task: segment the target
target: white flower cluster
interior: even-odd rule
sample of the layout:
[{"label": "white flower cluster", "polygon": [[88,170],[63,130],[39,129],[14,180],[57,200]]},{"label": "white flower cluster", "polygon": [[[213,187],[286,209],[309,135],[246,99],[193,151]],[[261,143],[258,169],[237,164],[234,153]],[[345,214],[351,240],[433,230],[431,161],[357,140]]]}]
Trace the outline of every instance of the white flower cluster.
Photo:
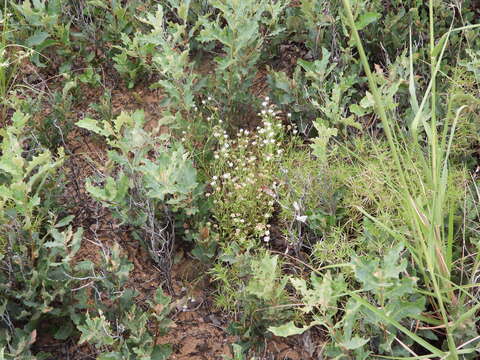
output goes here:
[{"label": "white flower cluster", "polygon": [[215,215],[220,228],[225,227],[225,234],[235,234],[236,239],[245,239],[253,237],[268,242],[270,241],[270,227],[268,223],[272,216],[274,208],[274,202],[272,194],[278,185],[275,181],[276,174],[281,157],[284,151],[282,148],[284,129],[280,119],[280,113],[267,97],[262,104],[263,109],[259,114],[263,122],[253,130],[239,129],[235,136],[230,136],[219,124],[213,128],[213,135],[218,143],[217,149],[214,153],[214,165],[210,182],[212,191],[206,195],[213,197]]}]

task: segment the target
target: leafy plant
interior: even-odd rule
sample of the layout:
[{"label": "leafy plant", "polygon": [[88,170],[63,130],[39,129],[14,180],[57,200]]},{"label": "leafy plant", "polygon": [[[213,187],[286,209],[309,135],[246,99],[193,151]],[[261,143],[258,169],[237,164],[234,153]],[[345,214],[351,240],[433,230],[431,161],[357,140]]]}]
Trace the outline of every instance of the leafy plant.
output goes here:
[{"label": "leafy plant", "polygon": [[46,49],[58,44],[60,39],[65,43],[61,44],[68,49],[70,48],[70,26],[69,22],[63,23],[62,10],[62,0],[49,1],[41,0],[35,1],[25,0],[20,4],[12,4],[19,26],[27,36],[23,41],[25,46],[34,50],[31,57],[32,62],[37,66],[41,67],[45,67],[44,59],[40,56]]},{"label": "leafy plant", "polygon": [[[222,277],[221,270],[222,265],[218,264],[212,272],[214,278],[219,284],[217,299],[218,300],[232,292],[230,307],[237,307],[242,312],[238,321],[230,326],[230,331],[234,334],[240,336],[238,351],[252,347],[257,347],[261,344],[257,341],[264,335],[268,326],[276,325],[291,318],[294,314],[286,309],[287,299],[285,288],[289,279],[281,274],[281,264],[277,255],[272,255],[266,252],[256,254],[240,255],[230,263],[232,267],[228,272],[229,280]],[[230,283],[225,287],[220,284],[226,280]],[[223,256],[224,261],[228,258]]]},{"label": "leafy plant", "polygon": [[62,88],[52,94],[37,95],[36,103],[37,109],[42,107],[44,99],[48,105],[48,111],[42,121],[34,121],[33,124],[37,134],[38,140],[43,146],[53,150],[65,145],[65,141],[73,128],[73,121],[74,113],[72,110],[77,100],[78,88],[78,83],[77,79],[72,79],[67,75],[65,75],[65,80]]},{"label": "leafy plant", "polygon": [[[170,298],[164,295],[162,289],[157,289],[152,300],[148,300],[144,307],[137,304],[138,292],[126,285],[133,266],[125,257],[121,256],[119,247],[116,243],[111,249],[104,247],[102,249],[103,256],[101,265],[97,270],[93,263],[86,261],[77,264],[76,268],[81,273],[86,271],[87,278],[92,279],[88,285],[81,288],[76,295],[79,303],[75,306],[79,309],[70,315],[81,335],[78,344],[88,343],[94,345],[98,352],[97,360],[116,359],[153,359],[158,360],[167,359],[172,352],[169,345],[155,345],[149,325],[153,322],[159,334],[165,333],[170,323],[168,318]],[[94,290],[93,304],[89,302],[88,291]],[[80,312],[84,308],[86,312]]]},{"label": "leafy plant", "polygon": [[325,125],[342,129],[345,134],[348,127],[361,129],[361,125],[354,120],[354,116],[349,111],[348,106],[355,97],[357,91],[354,86],[363,81],[355,73],[355,64],[350,70],[353,74],[344,71],[340,65],[331,62],[332,54],[326,48],[322,48],[322,59],[311,62],[300,59],[291,79],[283,72],[270,72],[268,76],[268,82],[270,86],[273,100],[283,107],[288,108],[292,115],[291,119],[297,123],[301,132],[307,135],[311,132],[313,122],[318,119]]},{"label": "leafy plant", "polygon": [[214,96],[218,99],[225,98],[223,111],[228,112],[232,114],[251,102],[252,98],[249,91],[256,74],[256,66],[267,41],[281,32],[282,28],[278,24],[281,14],[287,5],[286,1],[276,1],[268,0],[256,1],[252,0],[236,1],[225,1],[213,0],[209,3],[215,8],[218,15],[213,19],[207,16],[200,19],[201,30],[197,39],[203,43],[215,42],[221,46],[224,53],[215,57],[216,66],[215,83],[212,87],[217,92]]},{"label": "leafy plant", "polygon": [[108,1],[89,0],[81,3],[70,3],[65,6],[64,13],[69,19],[78,31],[72,34],[75,38],[79,53],[88,63],[93,62],[95,66],[100,64],[100,59],[114,59],[116,52],[116,46],[120,45],[123,37],[129,36],[134,33],[139,26],[139,22],[136,18],[136,8],[148,8],[150,2],[131,1],[124,3],[120,1]]},{"label": "leafy plant", "polygon": [[139,74],[149,72],[158,74],[161,78],[153,84],[151,88],[161,88],[169,95],[164,98],[162,105],[168,105],[171,109],[183,111],[188,113],[194,109],[194,96],[202,87],[205,81],[198,81],[199,77],[194,71],[194,63],[190,58],[189,40],[193,35],[195,28],[188,29],[189,2],[178,4],[171,0],[170,9],[179,18],[179,22],[168,21],[163,6],[158,5],[155,13],[146,12],[144,17],[139,18],[147,26],[149,31],[138,31],[131,37],[122,34],[122,45],[114,47],[122,51],[114,57],[116,69],[127,78],[129,88],[133,87]]},{"label": "leafy plant", "polygon": [[169,96],[165,98],[164,105],[169,105],[175,109],[188,112],[194,109],[194,98],[195,92],[199,91],[203,85],[204,81],[199,81],[198,75],[193,71],[194,67],[190,59],[189,48],[189,38],[193,35],[194,29],[187,30],[188,6],[189,2],[182,5],[178,4],[177,15],[180,19],[182,23],[166,22],[164,14],[163,8],[159,5],[155,14],[148,14],[142,21],[152,27],[151,31],[141,39],[143,42],[160,50],[152,59],[155,70],[160,74],[161,78],[153,87],[155,88],[159,87],[165,90]]},{"label": "leafy plant", "polygon": [[26,125],[29,117],[17,111],[12,118],[12,125],[0,130],[1,144],[0,169],[0,295],[2,299],[0,307],[0,348],[5,347],[5,359],[24,358],[32,358],[29,348],[35,342],[38,325],[45,319],[66,316],[68,307],[72,301],[72,295],[69,289],[77,281],[67,276],[71,269],[71,262],[80,245],[82,234],[81,228],[74,232],[70,224],[74,216],[67,216],[58,221],[58,217],[52,210],[51,195],[55,193],[52,189],[55,185],[54,178],[64,158],[63,149],[59,150],[58,156],[53,156],[49,150],[43,150],[33,147],[29,151],[27,145],[34,145],[27,136]]},{"label": "leafy plant", "polygon": [[[165,134],[158,136],[147,133],[143,128],[145,121],[144,111],[136,111],[130,115],[124,112],[112,121],[105,120],[99,121],[89,118],[78,121],[77,126],[87,129],[103,137],[110,148],[108,155],[109,160],[101,177],[96,179],[89,179],[86,184],[87,191],[97,200],[112,210],[112,214],[122,223],[134,226],[136,236],[147,246],[152,257],[168,275],[171,264],[171,255],[175,238],[175,220],[181,217],[196,214],[195,198],[200,190],[196,178],[196,171],[180,143],[169,144],[169,136]],[[98,186],[94,182],[103,184]]]},{"label": "leafy plant", "polygon": [[[302,333],[311,327],[318,325],[326,328],[331,339],[325,351],[326,355],[333,358],[366,359],[373,353],[400,356],[408,354],[402,345],[410,341],[402,338],[394,325],[412,321],[420,315],[425,306],[425,298],[418,294],[417,279],[406,275],[407,261],[400,259],[402,247],[398,246],[387,252],[381,264],[378,259],[354,258],[350,264],[356,280],[361,284],[360,291],[351,291],[341,275],[333,276],[328,272],[320,276],[312,272],[309,285],[304,279],[291,277],[290,281],[303,301],[302,313],[313,313],[313,320],[309,325],[299,328],[292,322],[276,327],[269,328],[276,336],[287,336]],[[342,309],[338,310],[339,304],[343,304]]]},{"label": "leafy plant", "polygon": [[132,89],[139,77],[147,72],[149,68],[148,63],[148,58],[153,54],[153,49],[147,44],[142,44],[138,36],[131,38],[123,33],[121,37],[122,45],[115,45],[115,48],[119,49],[121,52],[113,56],[114,66],[117,71],[124,77],[127,82],[127,87]]}]

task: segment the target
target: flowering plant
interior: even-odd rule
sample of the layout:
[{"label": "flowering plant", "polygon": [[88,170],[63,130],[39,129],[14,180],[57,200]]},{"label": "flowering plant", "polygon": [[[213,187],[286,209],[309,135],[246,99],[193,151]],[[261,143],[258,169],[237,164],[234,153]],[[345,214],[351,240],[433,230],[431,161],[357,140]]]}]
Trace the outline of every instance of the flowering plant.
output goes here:
[{"label": "flowering plant", "polygon": [[240,129],[235,138],[231,138],[221,126],[222,120],[213,129],[213,134],[217,141],[218,146],[214,153],[214,160],[210,175],[210,191],[206,195],[213,198],[213,213],[222,239],[233,240],[248,247],[248,241],[261,239],[268,243],[270,239],[270,227],[269,222],[273,215],[275,202],[274,195],[279,184],[276,180],[284,147],[285,130],[281,122],[281,115],[274,105],[269,103],[268,96],[263,103],[260,115],[262,123],[253,130]]}]

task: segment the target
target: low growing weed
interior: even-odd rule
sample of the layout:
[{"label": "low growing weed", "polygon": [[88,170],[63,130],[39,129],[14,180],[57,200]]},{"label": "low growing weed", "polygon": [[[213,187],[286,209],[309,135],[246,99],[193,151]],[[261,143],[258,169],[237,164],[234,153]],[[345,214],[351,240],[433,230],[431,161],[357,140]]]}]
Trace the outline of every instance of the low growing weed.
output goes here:
[{"label": "low growing weed", "polygon": [[213,215],[218,227],[218,231],[225,242],[226,248],[232,240],[244,248],[250,248],[260,240],[268,243],[270,239],[269,222],[273,215],[275,202],[274,198],[276,189],[279,185],[277,176],[284,149],[285,130],[279,119],[279,114],[274,105],[264,100],[261,115],[264,122],[253,131],[240,129],[236,138],[231,138],[219,124],[213,128],[213,134],[218,143],[214,156],[213,163],[209,169],[211,191],[205,194],[213,199]]},{"label": "low growing weed", "polygon": [[166,93],[162,105],[168,106],[173,112],[182,111],[188,114],[195,107],[194,96],[204,86],[204,81],[200,81],[198,74],[194,70],[194,63],[190,57],[190,50],[189,43],[196,28],[191,29],[187,26],[188,22],[189,2],[182,5],[172,6],[171,9],[180,20],[180,23],[168,20],[163,6],[159,5],[154,13],[147,12],[144,16],[138,19],[147,27],[148,31],[137,31],[131,36],[122,33],[122,44],[114,47],[121,51],[113,58],[115,62],[115,68],[126,78],[129,88],[133,87],[139,75],[146,73],[157,73],[160,78],[150,87],[163,89]]},{"label": "low growing weed", "polygon": [[[352,69],[347,69],[332,61],[333,54],[327,48],[322,48],[322,54],[321,59],[313,61],[305,61],[300,58],[291,78],[284,72],[269,71],[268,80],[273,101],[283,108],[288,108],[292,115],[292,121],[298,125],[300,131],[309,136],[313,128],[313,122],[317,119],[321,119],[328,126],[337,127],[344,132],[351,127],[361,129],[360,124],[355,121],[353,116],[349,111],[348,107],[356,97],[357,92],[356,85],[364,81],[356,73],[354,65]],[[351,70],[351,74],[345,70]]]},{"label": "low growing weed", "polygon": [[172,142],[167,134],[159,135],[149,134],[143,129],[145,120],[143,111],[137,111],[131,114],[123,113],[110,122],[106,120],[102,121],[86,118],[77,122],[77,126],[91,131],[104,138],[110,148],[104,173],[97,179],[88,179],[86,186],[87,191],[97,200],[112,210],[113,215],[123,224],[132,225],[135,230],[134,234],[149,250],[151,256],[157,263],[169,278],[175,234],[177,228],[176,219],[195,214],[197,210],[195,199],[201,189],[196,180],[196,170],[184,149],[180,144]]},{"label": "low growing weed", "polygon": [[[17,29],[23,36],[23,45],[35,50],[32,54],[31,60],[36,66],[45,67],[45,58],[40,56],[41,53],[56,43],[55,38],[57,33],[64,31],[68,32],[69,24],[65,25],[61,23],[62,11],[62,3],[60,0],[46,1],[41,0],[33,2],[26,0],[18,4],[12,3],[11,7],[16,17],[18,24]],[[69,41],[68,33],[66,37]]]},{"label": "low growing weed", "polygon": [[[35,342],[38,326],[48,319],[65,317],[73,300],[70,288],[79,282],[67,276],[71,271],[71,261],[78,250],[82,239],[82,229],[74,230],[70,224],[74,216],[69,216],[59,219],[48,199],[54,193],[55,181],[59,175],[57,171],[64,158],[62,148],[56,156],[49,151],[36,148],[34,143],[27,137],[26,124],[29,117],[17,111],[12,118],[12,125],[0,130],[1,144],[0,169],[0,293],[1,297],[0,312],[0,348],[4,348],[3,356],[7,359],[34,359],[30,351],[31,345]],[[27,144],[33,145],[29,150]]]},{"label": "low growing weed", "polygon": [[[80,275],[89,280],[88,286],[79,287],[76,293],[76,311],[70,315],[80,334],[79,344],[88,343],[94,345],[97,351],[97,359],[101,360],[114,359],[167,359],[172,351],[169,345],[156,345],[152,333],[153,328],[160,334],[164,334],[171,323],[167,317],[169,312],[170,298],[164,295],[162,289],[157,289],[152,299],[141,305],[137,299],[139,293],[127,285],[130,272],[134,265],[121,255],[118,243],[111,248],[102,245],[102,262],[98,268],[89,261],[82,261],[75,266]],[[68,322],[62,329],[62,334],[67,334],[72,331]],[[93,292],[93,300],[88,294]]]},{"label": "low growing weed", "polygon": [[257,64],[269,38],[273,38],[283,30],[278,24],[284,9],[287,5],[287,1],[257,0],[237,0],[225,2],[217,0],[213,0],[209,2],[215,9],[217,13],[200,18],[201,30],[197,38],[202,43],[214,42],[220,45],[223,53],[215,57],[216,68],[214,82],[211,87],[215,92],[216,99],[224,99],[222,114],[234,115],[238,111],[243,109],[255,99],[249,92],[257,71]]},{"label": "low growing weed", "polygon": [[[309,282],[301,278],[290,277],[290,281],[303,302],[302,313],[313,313],[313,320],[308,326],[298,327],[292,322],[276,327],[269,328],[275,335],[286,336],[302,333],[312,326],[319,325],[326,329],[331,339],[323,353],[330,358],[349,359],[367,359],[374,354],[383,354],[391,356],[409,356],[407,344],[411,346],[413,340],[401,334],[393,323],[410,328],[416,319],[420,316],[426,305],[426,298],[419,294],[416,283],[418,279],[408,275],[406,259],[401,260],[402,246],[397,246],[387,252],[382,261],[370,258],[354,258],[348,266],[352,269],[355,279],[361,286],[360,291],[352,291],[342,275],[333,275],[330,271],[320,275],[312,273]],[[430,331],[427,336],[435,336]]]},{"label": "low growing weed", "polygon": [[216,264],[211,272],[218,286],[216,297],[217,305],[235,314],[235,322],[230,325],[229,329],[231,333],[240,337],[238,344],[243,349],[257,348],[263,345],[260,341],[266,333],[268,327],[278,325],[293,318],[296,314],[289,310],[286,287],[288,278],[281,274],[281,262],[278,255],[272,255],[267,252],[261,251],[257,254],[251,252],[227,259],[227,256],[222,257],[225,262]]}]

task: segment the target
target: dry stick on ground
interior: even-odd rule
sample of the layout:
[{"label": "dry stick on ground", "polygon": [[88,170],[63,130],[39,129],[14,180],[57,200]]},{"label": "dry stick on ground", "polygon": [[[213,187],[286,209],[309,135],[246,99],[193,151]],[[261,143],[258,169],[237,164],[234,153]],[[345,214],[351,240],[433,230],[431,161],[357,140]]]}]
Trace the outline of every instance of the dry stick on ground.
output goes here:
[{"label": "dry stick on ground", "polygon": [[160,269],[165,280],[165,285],[168,291],[171,295],[175,295],[172,285],[171,271],[173,254],[175,239],[175,229],[173,216],[167,208],[163,209],[163,216],[161,220],[157,219],[157,210],[151,200],[142,195],[142,185],[136,182],[133,191],[132,207],[142,209],[146,212],[147,216],[145,223],[142,227],[142,231],[145,243],[152,258]]}]

